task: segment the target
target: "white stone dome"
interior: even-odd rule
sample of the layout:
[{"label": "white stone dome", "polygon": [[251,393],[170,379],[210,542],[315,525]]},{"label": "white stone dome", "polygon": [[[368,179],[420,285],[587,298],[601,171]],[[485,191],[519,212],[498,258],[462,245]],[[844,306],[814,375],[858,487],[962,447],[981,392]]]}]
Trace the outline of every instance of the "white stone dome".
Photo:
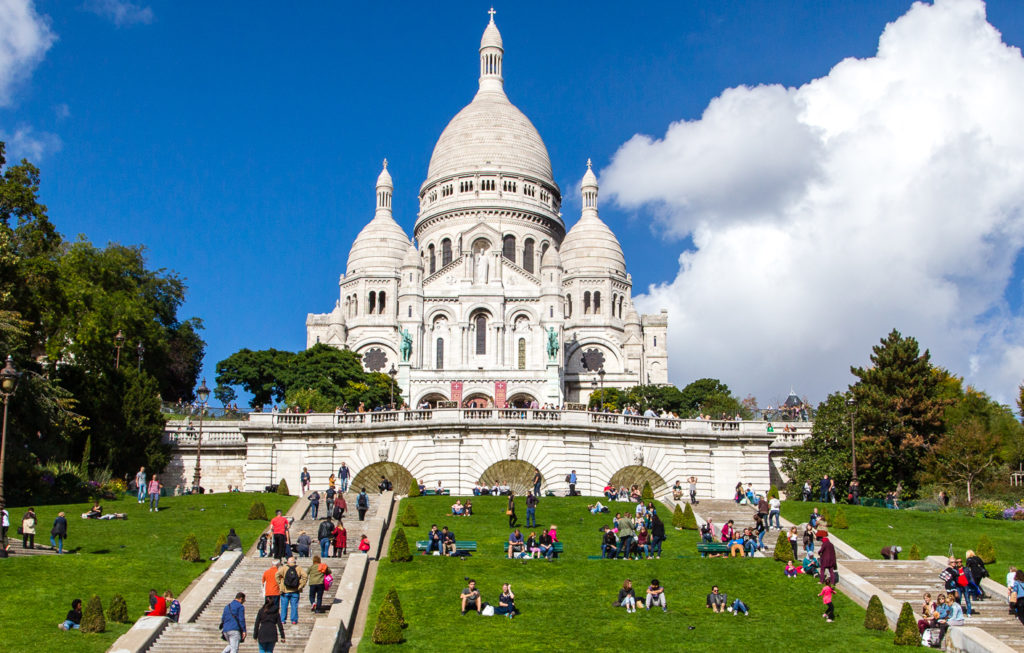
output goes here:
[{"label": "white stone dome", "polygon": [[410,267],[422,270],[423,264],[422,260],[417,251],[415,245],[410,244],[403,260],[403,267]]},{"label": "white stone dome", "polygon": [[584,215],[569,231],[560,248],[562,266],[566,273],[589,271],[604,273],[611,272],[625,276],[626,272],[625,259],[619,242],[608,226],[595,215]]},{"label": "white stone dome", "polygon": [[351,247],[347,262],[346,275],[373,270],[392,271],[401,268],[406,254],[410,246],[410,240],[402,229],[390,215],[378,215],[361,230]]}]

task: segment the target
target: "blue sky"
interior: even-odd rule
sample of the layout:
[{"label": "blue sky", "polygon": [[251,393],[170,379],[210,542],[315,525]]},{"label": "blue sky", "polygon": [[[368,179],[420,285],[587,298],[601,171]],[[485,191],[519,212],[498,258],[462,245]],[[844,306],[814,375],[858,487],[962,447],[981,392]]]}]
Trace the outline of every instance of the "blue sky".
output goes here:
[{"label": "blue sky", "polygon": [[[43,173],[42,197],[59,229],[69,238],[81,232],[94,242],[144,243],[152,266],[174,269],[188,280],[189,299],[181,314],[204,319],[208,345],[205,374],[212,379],[216,362],[242,347],[298,349],[303,346],[305,313],[331,310],[350,244],[373,212],[373,185],[384,156],[395,180],[395,218],[410,232],[417,209],[416,195],[434,144],[449,119],[472,98],[477,82],[477,50],[490,3],[320,3],[120,1],[36,1],[35,8],[57,38],[37,63],[21,75],[0,112],[0,133],[23,135],[8,146],[10,155],[33,154]],[[589,156],[601,170],[634,134],[663,135],[673,121],[699,119],[713,98],[738,85],[779,84],[793,88],[825,75],[845,57],[872,57],[884,28],[909,10],[907,1],[811,2],[734,2],[648,3],[523,3],[494,6],[504,41],[506,92],[534,123],[548,146],[569,224],[579,216],[578,183]],[[656,202],[622,205],[603,200],[600,213],[621,240],[637,295],[652,284],[670,283],[679,273],[678,253],[694,245],[686,231],[668,237]],[[786,393],[793,384],[819,399],[831,388],[796,368],[781,378],[747,383],[735,370],[717,373],[739,392]],[[1024,45],[1024,6],[1016,0],[993,0],[987,4],[988,19],[1008,45]],[[682,385],[709,370],[685,365],[686,349],[670,365],[672,380]],[[1006,292],[1011,313],[1020,310],[1020,260]],[[868,345],[885,333],[869,333]]]}]

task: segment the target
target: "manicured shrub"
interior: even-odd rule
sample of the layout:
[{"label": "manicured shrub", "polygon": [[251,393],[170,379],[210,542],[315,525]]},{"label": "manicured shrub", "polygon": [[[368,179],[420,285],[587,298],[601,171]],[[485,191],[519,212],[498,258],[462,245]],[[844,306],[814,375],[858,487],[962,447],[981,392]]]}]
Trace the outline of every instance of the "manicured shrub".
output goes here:
[{"label": "manicured shrub", "polygon": [[918,628],[914,611],[909,602],[904,602],[898,619],[895,633],[894,642],[896,645],[919,646],[921,637]]},{"label": "manicured shrub", "polygon": [[226,535],[222,532],[218,537],[218,538],[215,544],[214,551],[214,555],[219,555],[222,546],[226,545]]},{"label": "manicured shrub", "polygon": [[128,623],[131,621],[129,617],[126,601],[120,594],[115,594],[107,611],[107,618],[110,622],[117,623]]},{"label": "manicured shrub", "polygon": [[923,556],[917,544],[913,544],[910,549],[907,556],[907,560],[924,560]]},{"label": "manicured shrub", "polygon": [[978,546],[975,548],[976,553],[982,560],[986,564],[990,564],[996,562],[996,552],[993,545],[987,535],[982,534],[979,540]]},{"label": "manicured shrub", "polygon": [[288,486],[286,480],[282,478],[279,483],[276,490],[278,494],[283,495],[288,495],[290,494]]},{"label": "manicured shrub", "polygon": [[397,590],[393,587],[391,587],[385,596],[385,602],[389,602],[394,606],[397,616],[402,628],[408,627],[408,625],[404,618],[404,615],[398,595]]},{"label": "manicured shrub", "polygon": [[402,526],[411,527],[419,527],[418,515],[413,504],[405,501],[400,522]]},{"label": "manicured shrub", "polygon": [[421,495],[418,482],[415,478],[412,479],[408,493],[409,498],[422,496]]},{"label": "manicured shrub", "polygon": [[834,516],[834,521],[829,521],[830,526],[839,529],[848,529],[849,525],[847,517],[844,508],[842,506],[838,507]]},{"label": "manicured shrub", "polygon": [[869,601],[866,612],[864,624],[865,629],[884,631],[888,630],[888,624],[880,598],[876,595],[872,595]]},{"label": "manicured shrub", "polygon": [[106,621],[104,617],[102,605],[100,598],[96,595],[92,595],[83,610],[82,619],[80,625],[81,632],[88,633],[98,633],[105,632],[106,628]]},{"label": "manicured shrub", "polygon": [[698,526],[696,517],[690,504],[686,504],[685,509],[683,512],[682,519],[681,528],[687,530],[698,530]]},{"label": "manicured shrub", "polygon": [[828,526],[832,526],[833,518],[832,514],[827,506],[824,506],[820,511],[822,518]]},{"label": "manicured shrub", "polygon": [[248,518],[250,520],[268,520],[266,508],[263,502],[259,501],[255,501],[251,506],[249,511]]},{"label": "manicured shrub", "polygon": [[776,498],[780,498],[780,495],[778,487],[774,485],[771,485],[767,497],[769,499]]},{"label": "manicured shrub", "polygon": [[683,508],[681,504],[677,503],[675,506],[672,517],[672,525],[677,529],[682,529],[682,525],[684,516]]},{"label": "manicured shrub", "polygon": [[778,561],[785,563],[793,558],[792,548],[789,542],[787,530],[780,530],[773,554],[773,558]]},{"label": "manicured shrub", "polygon": [[201,558],[197,539],[195,533],[191,533],[186,536],[181,551],[181,559],[190,562],[198,562]]},{"label": "manicured shrub", "polygon": [[654,494],[652,489],[650,483],[645,481],[644,485],[642,489],[641,494],[642,501],[646,504],[654,501]]},{"label": "manicured shrub", "polygon": [[401,622],[394,606],[390,601],[385,600],[381,604],[378,614],[377,621],[372,634],[372,641],[377,644],[387,645],[390,644],[397,644],[403,642]]},{"label": "manicured shrub", "polygon": [[412,558],[409,545],[404,529],[399,528],[396,533],[393,541],[389,550],[389,559],[391,563],[404,562],[410,562]]}]

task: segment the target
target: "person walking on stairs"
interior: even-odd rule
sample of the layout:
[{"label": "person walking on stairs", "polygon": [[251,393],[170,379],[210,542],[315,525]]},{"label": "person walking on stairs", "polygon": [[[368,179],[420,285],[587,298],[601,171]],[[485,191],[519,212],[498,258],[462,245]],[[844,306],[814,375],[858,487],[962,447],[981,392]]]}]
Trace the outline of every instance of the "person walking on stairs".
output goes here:
[{"label": "person walking on stairs", "polygon": [[357,497],[356,505],[359,516],[359,521],[365,521],[365,515],[369,508],[369,500],[365,488],[361,488],[361,491]]},{"label": "person walking on stairs", "polygon": [[236,594],[235,599],[226,605],[222,613],[221,626],[222,636],[228,643],[221,653],[238,653],[240,643],[246,638],[245,612],[244,608],[245,594],[240,592]]},{"label": "person walking on stairs", "polygon": [[254,638],[257,642],[259,653],[272,653],[279,637],[281,642],[286,642],[284,627],[280,617],[278,604],[267,597],[264,604],[257,613],[254,625]]},{"label": "person walking on stairs", "polygon": [[298,616],[299,594],[306,585],[308,580],[308,575],[305,569],[298,567],[295,557],[291,555],[283,567],[278,569],[276,577],[280,589],[282,606],[281,613],[281,622],[287,621],[290,611],[292,616],[291,623],[298,624]]},{"label": "person walking on stairs", "polygon": [[289,521],[283,514],[281,510],[276,510],[276,516],[270,521],[273,537],[273,552],[272,557],[279,559],[284,558],[288,539]]},{"label": "person walking on stairs", "polygon": [[263,594],[268,600],[272,600],[275,604],[279,604],[281,592],[277,579],[277,574],[281,564],[281,560],[277,560],[262,574]]}]

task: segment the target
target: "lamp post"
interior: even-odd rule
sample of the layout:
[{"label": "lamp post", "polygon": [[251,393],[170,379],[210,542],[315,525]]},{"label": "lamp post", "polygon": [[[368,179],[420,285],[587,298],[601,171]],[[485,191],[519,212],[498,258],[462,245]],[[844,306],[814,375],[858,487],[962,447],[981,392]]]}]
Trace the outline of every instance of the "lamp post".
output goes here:
[{"label": "lamp post", "polygon": [[605,370],[603,366],[599,369],[598,373],[600,381],[600,392],[602,408],[603,408],[604,400],[603,383],[605,375]]},{"label": "lamp post", "polygon": [[[592,380],[591,386],[592,390],[591,396],[597,395],[598,383],[596,380]],[[597,408],[597,412],[601,412],[603,408],[600,404]]]},{"label": "lamp post", "polygon": [[143,341],[139,341],[136,348],[137,353],[138,357],[138,366],[137,371],[141,374],[141,365],[145,351],[145,348],[142,342]]},{"label": "lamp post", "polygon": [[397,374],[398,373],[393,363],[392,364],[388,373],[391,379],[390,392],[390,409],[394,411],[394,387]]},{"label": "lamp post", "polygon": [[122,330],[120,328],[114,337],[116,354],[115,361],[115,370],[119,369],[119,361],[121,348],[125,340],[125,336]]},{"label": "lamp post", "polygon": [[206,403],[210,393],[204,379],[202,384],[196,392],[200,402],[199,425],[199,430],[197,444],[197,458],[194,472],[193,487],[193,491],[197,493],[200,491],[201,473],[201,456],[202,434],[203,419],[206,407]]},{"label": "lamp post", "polygon": [[850,408],[851,436],[852,473],[852,482],[857,483],[857,469],[855,443],[854,420],[854,410],[855,400],[851,398],[847,400],[847,404]]},{"label": "lamp post", "polygon": [[[2,433],[0,437],[0,510],[6,509],[6,504],[4,497],[4,483],[3,474],[6,444],[6,434],[8,407],[9,399],[16,389],[20,374],[14,367],[12,357],[8,355],[5,366],[0,372],[0,395],[3,399],[4,408],[3,412]],[[7,558],[7,539],[5,530],[0,542],[0,557]]]}]

